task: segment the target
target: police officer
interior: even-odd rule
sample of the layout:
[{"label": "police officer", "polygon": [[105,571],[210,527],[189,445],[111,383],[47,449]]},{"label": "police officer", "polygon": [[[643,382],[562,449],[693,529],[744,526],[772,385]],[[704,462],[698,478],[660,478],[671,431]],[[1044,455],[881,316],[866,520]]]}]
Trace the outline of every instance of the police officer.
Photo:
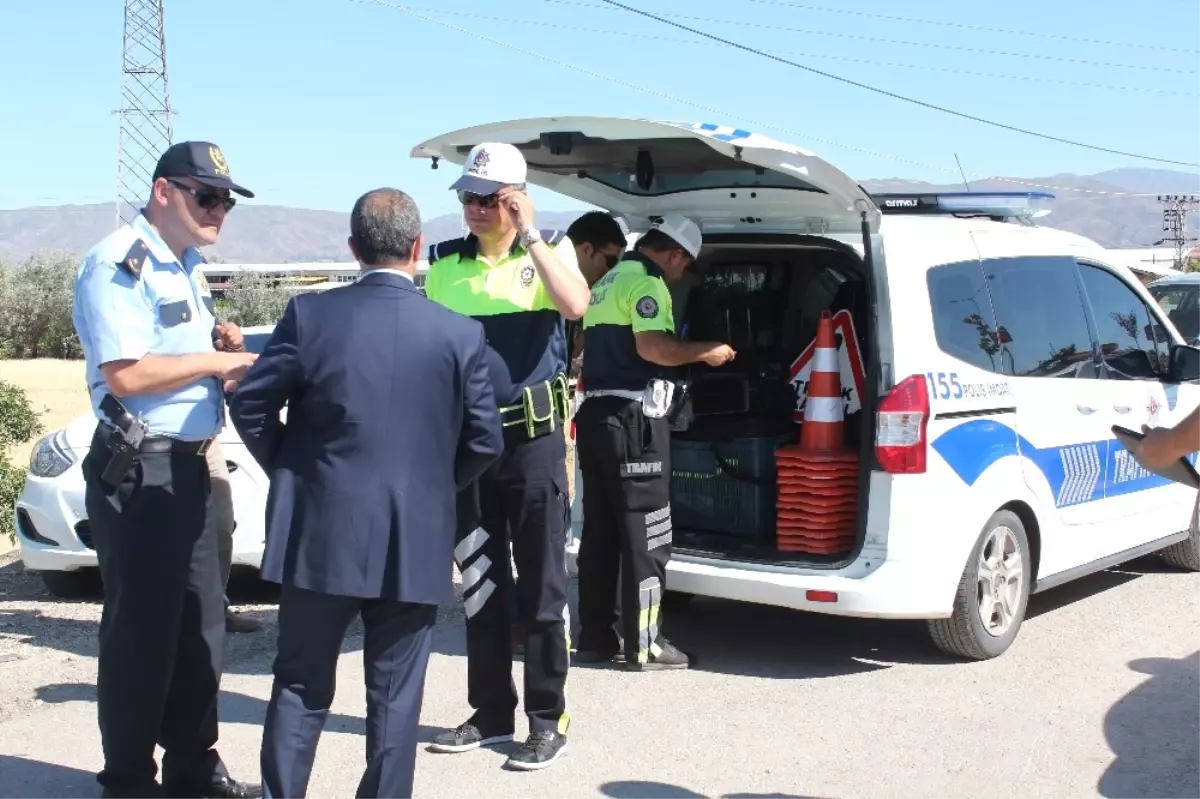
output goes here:
[{"label": "police officer", "polygon": [[[578,455],[584,484],[584,524],[578,557],[580,637],[577,657],[581,662],[620,661],[630,670],[687,669],[690,660],[661,635],[661,600],[672,541],[669,495],[670,469],[670,427],[667,415],[672,407],[674,385],[665,379],[669,368],[700,361],[717,368],[736,356],[730,346],[714,342],[686,342],[675,339],[672,300],[666,283],[678,281],[700,253],[703,236],[690,218],[668,214],[642,237],[629,254],[593,286],[591,304],[584,318],[585,351],[582,368],[584,399],[575,417]],[[623,648],[613,628],[619,578]]]},{"label": "police officer", "polygon": [[513,582],[509,556],[509,537],[519,578],[516,583],[519,620],[525,632],[524,702],[530,733],[523,746],[508,759],[509,768],[536,770],[551,765],[564,751],[569,720],[565,705],[565,682],[569,664],[565,551],[569,506],[563,427],[567,414],[565,318],[578,320],[587,309],[590,289],[578,269],[571,241],[559,234],[539,231],[534,225],[534,206],[525,191],[526,163],[519,151],[509,144],[483,143],[469,151],[461,177],[450,187],[458,192],[471,235],[432,246],[425,289],[431,299],[483,323],[487,335],[489,372],[505,432],[505,453],[459,501],[459,542],[454,553],[463,576],[468,652],[468,700],[474,712],[467,722],[434,738],[433,751],[460,752],[513,740],[517,696],[512,677],[509,600]]},{"label": "police officer", "polygon": [[[591,211],[581,215],[567,228],[566,237],[573,243],[578,267],[590,287],[616,265],[627,246],[626,235],[617,221],[609,214],[602,211]],[[577,376],[582,348],[581,321],[569,320],[566,324],[566,340],[569,350],[570,376]],[[511,638],[513,655],[524,655],[525,633],[519,624],[514,623]],[[515,594],[509,603],[514,621],[521,615],[515,611]],[[576,492],[580,489],[577,483]]]},{"label": "police officer", "polygon": [[[201,289],[195,267],[203,260],[196,248],[214,243],[234,200],[229,191],[254,196],[231,180],[228,164],[216,144],[192,141],[173,145],[159,158],[147,204],[132,220],[102,240],[87,255],[76,276],[73,320],[84,351],[91,401],[99,423],[82,467],[86,483],[85,502],[105,591],[99,636],[98,713],[105,764],[98,777],[106,796],[168,796],[261,797],[261,787],[232,780],[215,749],[218,733],[217,701],[224,642],[223,590],[206,452],[223,425],[222,387],[232,388],[256,356],[214,348],[212,302]],[[164,747],[161,790],[156,780],[155,744]]]}]

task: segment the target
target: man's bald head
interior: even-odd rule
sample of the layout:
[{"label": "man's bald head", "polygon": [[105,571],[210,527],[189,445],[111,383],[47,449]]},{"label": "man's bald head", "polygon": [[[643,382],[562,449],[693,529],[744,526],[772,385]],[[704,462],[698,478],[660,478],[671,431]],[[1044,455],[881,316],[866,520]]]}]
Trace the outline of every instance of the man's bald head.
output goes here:
[{"label": "man's bald head", "polygon": [[380,188],[363,194],[356,202],[351,213],[349,246],[364,268],[402,268],[415,265],[421,246],[421,222],[419,210],[414,200],[404,192],[390,188]]}]

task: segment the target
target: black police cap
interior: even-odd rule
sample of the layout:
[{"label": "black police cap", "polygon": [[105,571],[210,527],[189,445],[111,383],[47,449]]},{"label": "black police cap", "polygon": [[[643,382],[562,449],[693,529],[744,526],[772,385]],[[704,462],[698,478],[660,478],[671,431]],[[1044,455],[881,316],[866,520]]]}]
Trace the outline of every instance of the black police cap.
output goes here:
[{"label": "black police cap", "polygon": [[200,183],[217,188],[223,188],[252,199],[254,194],[231,180],[229,166],[223,154],[218,146],[209,142],[197,141],[188,141],[173,144],[161,155],[152,179],[188,177]]}]

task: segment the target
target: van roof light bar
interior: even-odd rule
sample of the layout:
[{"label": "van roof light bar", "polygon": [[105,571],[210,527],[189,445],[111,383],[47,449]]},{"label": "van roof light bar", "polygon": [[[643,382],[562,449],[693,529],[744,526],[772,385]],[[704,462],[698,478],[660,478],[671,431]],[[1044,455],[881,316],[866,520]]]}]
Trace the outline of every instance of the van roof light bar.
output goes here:
[{"label": "van roof light bar", "polygon": [[894,215],[943,215],[984,216],[999,220],[1019,219],[1026,220],[1041,217],[1050,213],[1050,206],[1055,198],[1053,194],[1038,192],[935,192],[931,193],[883,193],[870,195],[882,213]]}]

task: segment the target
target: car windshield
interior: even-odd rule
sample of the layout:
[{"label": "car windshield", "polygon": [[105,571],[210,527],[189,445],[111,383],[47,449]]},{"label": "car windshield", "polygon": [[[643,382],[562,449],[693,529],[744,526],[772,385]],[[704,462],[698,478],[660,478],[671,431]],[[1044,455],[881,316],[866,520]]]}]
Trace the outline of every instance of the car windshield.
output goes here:
[{"label": "car windshield", "polygon": [[1183,337],[1190,342],[1200,337],[1200,284],[1169,284],[1150,288],[1151,294]]}]

